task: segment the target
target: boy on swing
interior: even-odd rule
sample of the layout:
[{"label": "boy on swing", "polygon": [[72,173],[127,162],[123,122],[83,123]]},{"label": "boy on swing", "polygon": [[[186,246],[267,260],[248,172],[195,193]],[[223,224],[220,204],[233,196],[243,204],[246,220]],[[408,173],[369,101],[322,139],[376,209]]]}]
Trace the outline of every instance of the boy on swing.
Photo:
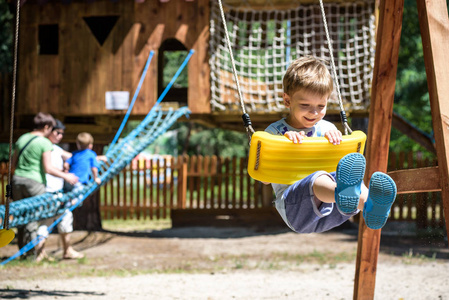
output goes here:
[{"label": "boy on swing", "polygon": [[[392,205],[396,196],[396,186],[393,180],[386,174],[379,172],[375,172],[370,179],[369,190],[363,183],[366,162],[364,156],[359,153],[350,153],[341,159],[335,172],[318,171],[291,185],[271,183],[276,195],[275,206],[285,223],[295,232],[302,233],[323,232],[338,226],[362,210],[366,225],[372,229],[379,229],[385,225]],[[333,90],[333,82],[327,67],[318,58],[307,56],[294,60],[285,73],[283,80],[284,93],[283,98],[285,106],[290,110],[288,116],[269,125],[265,131],[272,134],[285,136],[300,147],[304,137],[326,137],[333,145],[339,145],[342,140],[342,135],[335,125],[323,119],[326,113],[327,102]]]}]

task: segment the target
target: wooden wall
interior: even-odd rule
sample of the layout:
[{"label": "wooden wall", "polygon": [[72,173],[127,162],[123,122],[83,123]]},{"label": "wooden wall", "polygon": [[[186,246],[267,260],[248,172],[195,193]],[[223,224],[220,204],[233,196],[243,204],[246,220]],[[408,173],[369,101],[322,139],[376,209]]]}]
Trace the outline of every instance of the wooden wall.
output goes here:
[{"label": "wooden wall", "polygon": [[[147,1],[140,3],[123,0],[115,1],[99,0],[94,2],[80,1],[73,1],[69,4],[62,4],[60,0],[43,5],[33,4],[30,0],[22,7],[20,39],[20,65],[18,81],[19,88],[17,114],[30,116],[40,111],[46,111],[60,118],[68,116],[122,116],[126,110],[105,110],[105,91],[129,91],[131,100],[138,83],[150,50],[156,50],[143,86],[133,110],[133,115],[145,115],[157,99],[157,51],[162,42],[169,38],[176,38],[188,49],[196,50],[188,65],[188,104],[193,113],[210,113],[209,95],[208,37],[209,33],[209,0],[188,1],[171,1],[164,3],[157,1]],[[59,53],[55,55],[39,55],[38,40],[38,31],[41,24],[59,24]],[[100,45],[82,17],[112,16],[120,17],[102,46]]]}]

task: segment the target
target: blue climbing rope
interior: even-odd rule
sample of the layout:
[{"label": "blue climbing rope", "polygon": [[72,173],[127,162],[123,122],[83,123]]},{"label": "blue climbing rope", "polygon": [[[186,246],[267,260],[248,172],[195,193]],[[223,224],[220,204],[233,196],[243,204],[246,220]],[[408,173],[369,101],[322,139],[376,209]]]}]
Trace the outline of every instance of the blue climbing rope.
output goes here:
[{"label": "blue climbing rope", "polygon": [[[59,214],[64,214],[66,210],[72,211],[82,203],[87,197],[110,179],[116,175],[138,155],[142,151],[152,143],[158,137],[165,132],[182,116],[188,116],[190,112],[187,107],[182,107],[176,110],[170,109],[164,112],[159,105],[195,51],[191,50],[181,66],[173,77],[169,84],[142,122],[130,133],[117,144],[110,148],[106,155],[106,162],[101,162],[99,169],[99,178],[102,180],[100,185],[92,180],[86,185],[66,193],[47,193],[13,202],[10,207],[12,219],[10,226],[15,227],[27,224],[30,222],[52,217]],[[0,265],[3,265],[27,252],[48,236],[56,225],[61,221],[64,215],[61,215],[48,227],[45,235],[40,235],[31,241],[11,257],[0,263]],[[4,218],[5,214],[5,207],[0,205],[0,218]],[[78,199],[74,205],[67,208],[67,204],[74,199]]]},{"label": "blue climbing rope", "polygon": [[135,92],[132,100],[130,105],[118,130],[114,138],[109,147],[112,147],[117,141],[121,134],[121,133],[125,126],[130,115],[136,100],[139,93],[144,80],[151,61],[155,51],[151,50],[149,55],[147,59],[146,64],[140,78],[139,83]]}]

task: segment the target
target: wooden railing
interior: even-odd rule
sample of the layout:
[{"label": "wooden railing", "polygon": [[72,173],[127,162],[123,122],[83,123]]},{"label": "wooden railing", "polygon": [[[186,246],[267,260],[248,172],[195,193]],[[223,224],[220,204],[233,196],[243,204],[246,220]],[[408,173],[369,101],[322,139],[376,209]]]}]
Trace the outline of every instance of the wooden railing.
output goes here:
[{"label": "wooden railing", "polygon": [[249,177],[246,171],[247,158],[222,158],[214,156],[209,157],[195,156],[189,157],[163,157],[159,159],[136,160],[130,165],[123,169],[121,173],[107,183],[100,190],[101,208],[104,219],[117,218],[142,218],[157,219],[167,217],[171,208],[190,209],[223,208],[237,208],[252,209],[270,206],[271,199],[264,200],[272,195],[264,196],[263,189],[263,184]]},{"label": "wooden railing", "polygon": [[[227,209],[231,208],[248,209],[254,209],[270,207],[273,199],[272,190],[249,176],[246,169],[247,163],[247,158],[229,158],[193,156],[189,157],[179,157],[163,156],[156,159],[145,159],[135,160],[115,177],[99,189],[100,208],[103,219],[157,219],[170,217],[170,209]],[[390,220],[409,222],[416,222],[419,227],[444,228],[443,210],[440,192],[421,193],[398,195],[392,210]],[[389,171],[429,166],[433,166],[436,162],[423,159],[420,153],[390,153],[389,164]],[[7,180],[7,165],[3,162],[0,166],[0,181],[1,203],[4,202],[5,187]]]}]

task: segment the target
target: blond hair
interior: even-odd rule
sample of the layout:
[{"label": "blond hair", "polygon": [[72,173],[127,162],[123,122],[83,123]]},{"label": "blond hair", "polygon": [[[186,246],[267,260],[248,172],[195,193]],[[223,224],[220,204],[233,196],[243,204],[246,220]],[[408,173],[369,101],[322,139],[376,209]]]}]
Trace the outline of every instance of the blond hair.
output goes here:
[{"label": "blond hair", "polygon": [[299,90],[306,90],[309,92],[317,94],[322,96],[331,94],[333,89],[333,81],[329,71],[324,63],[321,59],[311,56],[304,56],[292,62],[292,63],[288,68],[283,79],[283,83],[284,93],[291,96]]},{"label": "blond hair", "polygon": [[94,143],[94,140],[91,134],[86,132],[82,132],[77,135],[77,137],[76,141],[79,146],[81,150],[87,149],[89,145]]}]

